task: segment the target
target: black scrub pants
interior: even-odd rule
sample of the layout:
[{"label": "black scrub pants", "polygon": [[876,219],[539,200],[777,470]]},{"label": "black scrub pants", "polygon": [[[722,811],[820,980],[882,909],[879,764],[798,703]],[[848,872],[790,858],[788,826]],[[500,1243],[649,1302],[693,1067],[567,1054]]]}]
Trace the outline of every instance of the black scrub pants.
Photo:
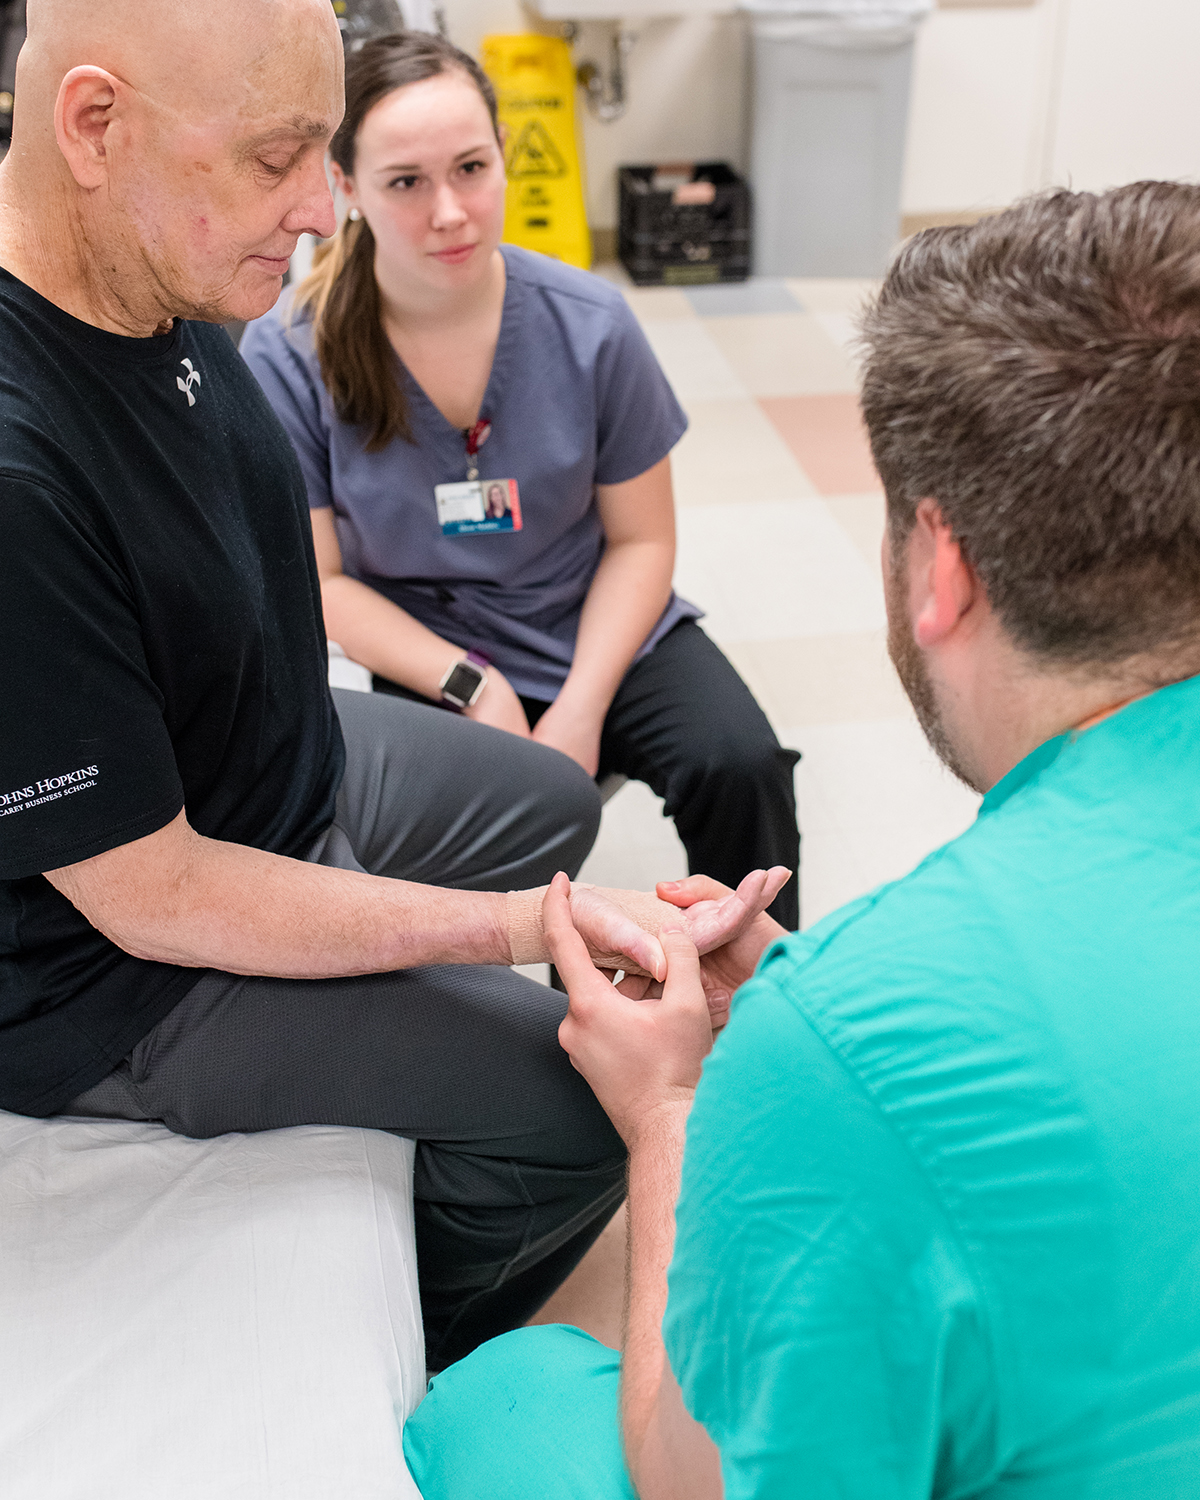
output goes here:
[{"label": "black scrub pants", "polygon": [[661,799],[685,849],[690,873],[704,873],[734,888],[751,869],[782,865],[794,872],[769,911],[788,931],[799,927],[798,871],[800,850],[794,783],[798,752],[781,747],[763,711],[728,659],[694,620],[676,625],[650,653],[630,667],[610,707],[602,733],[598,777],[618,772],[645,783]]},{"label": "black scrub pants", "polygon": [[[193,1138],[309,1124],[379,1128],[416,1140],[415,1199],[418,1266],[429,1368],[441,1369],[483,1341],[526,1321],[577,1264],[624,1196],[623,1143],[556,1040],[566,1003],[560,994],[504,967],[439,966],[332,980],[245,978],[210,970],[112,1075],[71,1103],[63,1113],[156,1121]],[[590,778],[559,753],[450,714],[386,696],[334,691],[348,755],[333,825],[309,856],[317,863],[464,889],[503,890],[546,884],[560,868],[574,875],[591,847],[599,822],[599,795]]]},{"label": "black scrub pants", "polygon": [[[630,667],[610,706],[602,731],[598,780],[617,772],[644,783],[661,799],[685,849],[690,873],[704,873],[734,888],[751,869],[783,865],[794,872],[769,911],[789,931],[799,927],[798,863],[800,847],[793,774],[800,753],[781,747],[763,711],[728,659],[692,619],[675,626],[651,652]],[[521,698],[532,728],[549,706],[545,701]],[[376,676],[376,690],[414,699],[418,696]]]}]

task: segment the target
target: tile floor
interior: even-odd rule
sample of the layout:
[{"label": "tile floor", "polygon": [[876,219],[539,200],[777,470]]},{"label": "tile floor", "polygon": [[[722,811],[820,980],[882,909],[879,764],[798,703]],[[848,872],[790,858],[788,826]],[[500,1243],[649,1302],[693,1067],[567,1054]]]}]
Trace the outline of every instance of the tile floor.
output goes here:
[{"label": "tile floor", "polygon": [[[600,272],[620,284],[692,422],[673,459],[679,512],[678,589],[707,610],[705,626],[746,677],[785,743],[803,752],[797,778],[803,845],[801,893],[804,926],[886,879],[900,875],[972,820],[977,800],[944,772],[927,749],[887,660],[879,560],[884,508],[857,409],[854,314],[871,290],[870,282],[753,279],[743,285],[634,289],[617,266]],[[607,805],[599,841],[582,874],[600,883],[643,886],[684,873],[683,853],[654,796],[631,782]]]},{"label": "tile floor", "polygon": [[[973,820],[978,800],[939,766],[923,739],[886,656],[880,562],[884,507],[857,409],[853,314],[872,288],[865,282],[756,279],[739,286],[635,289],[616,266],[599,269],[622,287],[692,422],[673,459],[679,515],[678,590],[708,610],[705,625],[752,687],[784,743],[802,751],[796,786],[802,834],[801,909],[805,927],[883,881],[899,876]],[[641,785],[629,782],[605,807],[600,838],[581,875],[598,883],[647,888],[656,880],[685,874],[683,851],[657,800]],[[619,1344],[624,1254],[624,1215],[620,1213],[535,1322],[575,1322],[611,1346]]]}]

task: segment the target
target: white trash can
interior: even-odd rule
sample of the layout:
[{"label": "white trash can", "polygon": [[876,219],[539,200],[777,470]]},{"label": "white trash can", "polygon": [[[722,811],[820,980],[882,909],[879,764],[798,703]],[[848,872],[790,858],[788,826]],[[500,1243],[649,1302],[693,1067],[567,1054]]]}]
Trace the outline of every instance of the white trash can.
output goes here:
[{"label": "white trash can", "polygon": [[742,9],[750,13],[753,38],[753,118],[751,182],[754,198],[755,272],[764,276],[868,277],[882,274],[899,234],[901,188],[914,42],[919,24],[932,8],[933,0],[742,0]]}]

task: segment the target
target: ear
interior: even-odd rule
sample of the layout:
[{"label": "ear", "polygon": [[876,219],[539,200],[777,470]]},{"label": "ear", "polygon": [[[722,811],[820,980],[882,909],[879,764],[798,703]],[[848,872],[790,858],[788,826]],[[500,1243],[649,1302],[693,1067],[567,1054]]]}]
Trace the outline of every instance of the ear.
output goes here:
[{"label": "ear", "polygon": [[357,207],[357,202],[353,180],[347,176],[336,162],[330,161],[330,169],[334,184],[335,191],[342,197],[347,208]]},{"label": "ear", "polygon": [[105,181],[110,165],[106,137],[128,88],[122,81],[99,67],[85,65],[76,67],[67,72],[60,85],[55,108],[55,132],[59,148],[78,184],[85,189],[96,189]]},{"label": "ear", "polygon": [[918,646],[925,648],[938,645],[953,634],[980,596],[981,584],[934,499],[924,499],[918,504],[914,526],[909,539],[908,572],[914,636]]}]

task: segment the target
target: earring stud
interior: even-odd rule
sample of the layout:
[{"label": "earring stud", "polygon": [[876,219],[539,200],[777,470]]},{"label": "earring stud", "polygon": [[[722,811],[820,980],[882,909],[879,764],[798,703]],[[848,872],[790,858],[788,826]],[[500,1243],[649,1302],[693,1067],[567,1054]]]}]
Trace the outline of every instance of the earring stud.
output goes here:
[{"label": "earring stud", "polygon": [[361,217],[360,211],[356,208],[350,208],[348,216],[351,222],[358,222]]}]

